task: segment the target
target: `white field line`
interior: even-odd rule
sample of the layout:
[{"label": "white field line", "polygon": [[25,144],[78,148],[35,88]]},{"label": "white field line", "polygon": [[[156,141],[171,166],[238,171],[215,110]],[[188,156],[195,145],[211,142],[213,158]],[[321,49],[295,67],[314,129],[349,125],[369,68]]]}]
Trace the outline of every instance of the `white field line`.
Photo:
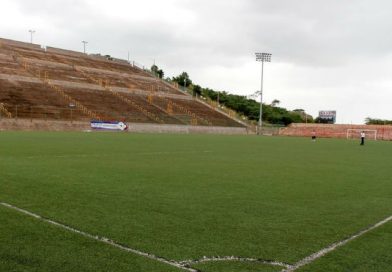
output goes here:
[{"label": "white field line", "polygon": [[135,153],[135,155],[163,155],[180,154],[190,154],[207,153],[211,153],[213,152],[209,150],[205,150],[203,151],[171,151],[153,152],[149,152]]},{"label": "white field line", "polygon": [[[65,155],[40,155],[21,157],[23,160],[23,158],[27,159],[48,158],[74,158],[95,157],[99,157],[114,156],[117,154],[69,154]],[[187,154],[212,153],[212,151],[206,150],[204,151],[165,151],[159,152],[161,151],[153,152],[148,152],[132,153],[128,153],[136,156],[143,155],[158,155]]]},{"label": "white field line", "polygon": [[198,272],[198,270],[187,267],[187,265],[177,262],[168,260],[149,253],[143,252],[139,250],[127,247],[109,239],[104,237],[95,236],[86,232],[81,231],[63,224],[43,217],[39,215],[17,207],[7,203],[0,202],[0,206],[1,205],[10,209],[15,210],[26,215],[33,217],[41,221],[54,225],[58,227],[91,239],[107,244],[111,246],[122,250],[128,252],[141,256],[163,263],[186,271],[193,272]]},{"label": "white field line", "polygon": [[219,256],[214,256],[216,257],[203,257],[202,259],[194,260],[189,260],[178,262],[182,264],[190,266],[193,264],[203,263],[208,262],[217,262],[228,261],[249,262],[253,262],[274,266],[278,266],[288,268],[292,267],[291,266],[291,265],[281,262],[269,260],[265,260],[253,258],[248,258],[232,256],[227,256],[223,257]]},{"label": "white field line", "polygon": [[323,249],[315,253],[299,261],[295,264],[291,266],[286,269],[282,270],[282,272],[291,272],[295,271],[300,268],[311,263],[317,259],[318,259],[329,253],[346,244],[353,240],[358,238],[375,229],[380,227],[385,224],[391,221],[392,221],[392,216],[389,217],[355,234],[348,238],[338,242],[334,243]]},{"label": "white field line", "polygon": [[168,260],[161,257],[122,245],[105,237],[101,237],[93,235],[83,231],[78,230],[69,226],[63,224],[43,217],[37,214],[4,202],[0,202],[0,205],[19,212],[37,219],[44,222],[54,225],[58,227],[91,239],[107,244],[119,249],[163,263],[168,265],[173,266],[186,271],[193,272],[198,272],[198,270],[191,268],[192,263],[193,264],[208,262],[233,261],[248,262],[255,262],[264,264],[268,265],[277,266],[288,268],[291,266],[281,262],[264,260],[252,258],[247,258],[231,256],[221,257],[204,257],[198,260],[174,261]]},{"label": "white field line", "polygon": [[86,232],[81,231],[63,224],[43,217],[39,215],[4,202],[0,202],[0,205],[14,210],[42,221],[56,226],[94,240],[110,245],[119,249],[163,263],[184,270],[192,272],[197,272],[199,271],[190,267],[193,264],[208,262],[229,261],[252,262],[257,262],[269,265],[286,267],[281,272],[292,272],[304,266],[309,264],[318,259],[344,245],[389,222],[392,221],[392,216],[389,217],[359,232],[344,240],[334,243],[327,247],[303,259],[292,265],[281,262],[264,260],[252,258],[247,258],[231,256],[221,257],[204,257],[198,260],[174,261],[168,260],[161,257],[122,245],[116,242],[104,237],[95,236]]}]

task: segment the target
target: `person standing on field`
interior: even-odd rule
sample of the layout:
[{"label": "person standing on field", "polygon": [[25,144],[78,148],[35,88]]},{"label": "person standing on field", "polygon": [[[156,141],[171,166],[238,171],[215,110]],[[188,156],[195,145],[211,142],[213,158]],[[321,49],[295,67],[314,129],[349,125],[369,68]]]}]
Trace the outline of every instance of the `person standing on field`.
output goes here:
[{"label": "person standing on field", "polygon": [[316,141],[316,133],[314,129],[312,132],[312,141]]},{"label": "person standing on field", "polygon": [[359,145],[364,145],[365,143],[365,136],[366,136],[364,131],[362,131],[360,135],[361,137],[361,144]]}]

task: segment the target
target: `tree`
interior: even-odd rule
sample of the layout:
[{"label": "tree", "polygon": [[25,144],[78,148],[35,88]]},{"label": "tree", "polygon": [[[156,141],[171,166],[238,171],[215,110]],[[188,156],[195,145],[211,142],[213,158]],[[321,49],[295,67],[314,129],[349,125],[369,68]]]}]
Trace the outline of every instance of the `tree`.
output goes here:
[{"label": "tree", "polygon": [[162,79],[164,78],[164,73],[162,69],[159,69],[157,73],[159,78]]},{"label": "tree", "polygon": [[[245,96],[231,94],[224,91],[219,92],[208,88],[204,88],[198,85],[193,85],[188,73],[183,72],[179,75],[172,78],[172,81],[176,82],[181,86],[191,86],[194,95],[198,94],[208,98],[216,102],[219,94],[219,104],[223,106],[231,109],[245,116],[250,120],[258,121],[260,110],[260,103],[255,100],[255,97],[259,95],[258,91],[253,95],[249,97]],[[263,112],[262,119],[268,123],[273,124],[287,125],[294,122],[297,123],[308,121],[309,122],[313,122],[313,117],[305,113],[305,111],[301,109],[290,111],[284,108],[278,107],[280,101],[276,99],[272,101],[271,105],[263,104]]]},{"label": "tree", "polygon": [[154,65],[151,66],[151,72],[155,74],[155,75],[161,79],[164,77],[164,73],[162,69],[158,69],[160,68],[158,66],[154,64]]},{"label": "tree", "polygon": [[181,86],[190,87],[188,86],[192,85],[192,81],[189,77],[188,73],[186,72],[182,72],[181,74],[176,77],[174,77],[173,76],[172,81],[176,82]]},{"label": "tree", "polygon": [[199,97],[202,93],[202,89],[201,86],[197,85],[193,85],[193,90],[192,88],[193,94],[194,96],[199,95]]},{"label": "tree", "polygon": [[372,119],[374,118],[367,117],[365,120],[366,124],[369,125],[392,125],[392,120],[376,119]]},{"label": "tree", "polygon": [[317,116],[314,120],[314,123],[320,123],[327,124],[331,122],[329,120],[318,117]]},{"label": "tree", "polygon": [[313,117],[310,115],[306,113],[304,109],[295,109],[291,112],[296,113],[302,118],[302,122],[310,123],[314,123]]},{"label": "tree", "polygon": [[276,99],[275,99],[271,102],[271,106],[274,107],[280,104],[280,101]]}]

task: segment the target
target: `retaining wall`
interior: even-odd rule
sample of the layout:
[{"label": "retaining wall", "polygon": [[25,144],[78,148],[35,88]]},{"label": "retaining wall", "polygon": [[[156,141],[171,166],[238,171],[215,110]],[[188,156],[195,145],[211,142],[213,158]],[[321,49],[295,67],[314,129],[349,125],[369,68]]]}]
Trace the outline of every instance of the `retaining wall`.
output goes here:
[{"label": "retaining wall", "polygon": [[69,56],[78,57],[86,57],[86,54],[85,54],[81,52],[58,48],[47,46],[46,49],[47,52],[56,54],[60,54]]},{"label": "retaining wall", "polygon": [[[392,140],[392,126],[388,125],[361,125],[327,124],[292,124],[285,128],[280,129],[279,134],[285,136],[311,137],[313,131],[315,131],[317,137],[334,138],[347,138],[347,130],[352,129],[358,130],[357,136],[359,137],[360,130],[377,130],[377,140]],[[368,138],[371,139],[371,137]]]},{"label": "retaining wall", "polygon": [[72,122],[68,121],[48,121],[37,119],[10,119],[2,118],[0,121],[0,131],[81,131],[90,129],[90,124],[86,122],[76,121]]},{"label": "retaining wall", "polygon": [[31,49],[40,50],[44,50],[41,47],[41,45],[17,41],[8,39],[0,38],[0,43],[3,43],[16,46],[18,47],[22,47]]},{"label": "retaining wall", "polygon": [[150,133],[148,132],[157,133],[166,133],[189,134],[217,134],[238,135],[243,135],[248,133],[247,129],[242,127],[223,127],[201,126],[197,126],[175,125],[163,125],[145,124],[141,124],[133,123],[129,125],[129,132],[143,132]]},{"label": "retaining wall", "polygon": [[[0,121],[0,131],[84,131],[91,130],[89,122],[75,121],[60,121],[33,119],[12,119],[2,118]],[[237,127],[221,127],[199,126],[173,125],[160,125],[150,124],[128,123],[129,127],[128,132],[141,133],[166,133],[189,134],[214,134],[237,135],[243,135],[248,134],[247,128]]]}]

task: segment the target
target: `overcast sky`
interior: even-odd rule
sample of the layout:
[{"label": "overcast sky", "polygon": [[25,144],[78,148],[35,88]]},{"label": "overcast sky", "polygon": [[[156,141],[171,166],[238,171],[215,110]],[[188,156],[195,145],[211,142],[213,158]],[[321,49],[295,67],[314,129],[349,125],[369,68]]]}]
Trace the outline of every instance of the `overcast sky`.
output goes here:
[{"label": "overcast sky", "polygon": [[110,0],[1,0],[0,19],[0,37],[26,41],[30,39],[29,29],[35,29],[34,42],[44,45],[83,51],[82,39],[89,42],[87,48],[89,53],[102,53],[126,59],[129,51],[132,59],[150,68],[154,60],[165,72],[166,76],[174,76],[186,70],[193,81],[201,86],[248,96],[260,89],[260,64],[255,61],[254,52],[272,52],[272,62],[265,65],[265,100],[268,104],[274,99],[281,100],[281,105],[289,109],[302,108],[316,117],[319,110],[337,110],[339,123],[363,123],[366,117],[392,119],[392,1],[382,0],[188,0]]}]

